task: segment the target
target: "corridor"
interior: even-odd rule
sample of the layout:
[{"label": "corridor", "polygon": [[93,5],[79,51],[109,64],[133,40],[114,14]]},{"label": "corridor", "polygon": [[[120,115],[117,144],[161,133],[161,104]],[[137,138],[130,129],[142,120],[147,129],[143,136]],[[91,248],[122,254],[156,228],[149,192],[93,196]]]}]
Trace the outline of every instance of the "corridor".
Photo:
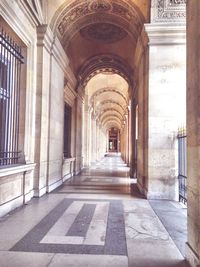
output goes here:
[{"label": "corridor", "polygon": [[129,169],[122,160],[119,154],[107,154],[103,159],[89,168],[83,170],[81,175],[75,176],[68,180],[59,188],[41,198],[34,198],[26,205],[3,217],[0,222],[0,267],[68,267],[77,267],[81,266],[96,267],[166,267],[187,267],[183,257],[147,200],[142,198],[138,191],[134,180],[128,177]]}]

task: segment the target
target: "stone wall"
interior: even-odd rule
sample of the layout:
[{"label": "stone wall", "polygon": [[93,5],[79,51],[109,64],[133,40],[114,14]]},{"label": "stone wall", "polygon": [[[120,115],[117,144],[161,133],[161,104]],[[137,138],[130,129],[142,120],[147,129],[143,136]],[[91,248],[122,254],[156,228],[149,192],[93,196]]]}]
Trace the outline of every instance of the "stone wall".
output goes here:
[{"label": "stone wall", "polygon": [[17,38],[21,43],[22,49],[25,56],[25,63],[22,67],[22,71],[23,75],[21,81],[21,95],[20,97],[21,105],[20,109],[23,111],[23,115],[20,111],[20,121],[19,146],[22,151],[20,154],[19,165],[14,165],[6,168],[2,167],[0,169],[0,217],[30,200],[33,196],[33,171],[35,167],[34,161],[35,147],[35,112],[36,90],[36,58],[37,50],[35,45],[37,33],[36,32],[36,27],[32,20],[25,11],[24,6],[16,1],[10,1],[4,0],[0,2],[0,24],[10,35],[14,30],[15,34],[14,39]]},{"label": "stone wall", "polygon": [[[76,85],[76,80],[69,66],[69,61],[59,41],[50,28],[45,23],[45,11],[43,18],[42,15],[31,2],[2,0],[0,3],[0,23],[7,29],[12,29],[22,44],[23,52],[25,56],[25,63],[22,67],[23,74],[21,86],[21,108],[22,112],[20,128],[20,141],[21,157],[17,166],[8,166],[0,169],[0,216],[23,204],[32,198],[41,196],[62,184],[64,180],[69,178],[76,173],[80,172],[82,165],[81,139],[82,107],[82,101],[80,96],[78,101],[75,89]],[[72,154],[72,158],[67,160],[63,160],[63,136],[64,114],[64,100],[66,100],[66,94],[72,108],[72,141],[71,146]],[[69,91],[65,93],[66,80]]]}]

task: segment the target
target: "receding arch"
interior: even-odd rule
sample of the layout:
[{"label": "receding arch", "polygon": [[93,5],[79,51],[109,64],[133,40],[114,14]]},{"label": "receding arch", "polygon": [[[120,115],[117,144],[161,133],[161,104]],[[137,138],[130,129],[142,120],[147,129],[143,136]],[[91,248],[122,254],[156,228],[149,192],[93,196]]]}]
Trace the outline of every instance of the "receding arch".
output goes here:
[{"label": "receding arch", "polygon": [[124,117],[117,109],[112,108],[108,109],[102,110],[101,114],[99,114],[98,118],[100,121],[104,119],[104,118],[108,113],[111,114],[109,113],[114,114],[115,114],[121,117],[121,120],[124,120]]},{"label": "receding arch", "polygon": [[[97,91],[92,95],[92,99],[93,99],[99,95],[103,94],[108,92],[117,94],[118,95],[123,99],[125,106],[128,106],[128,102],[125,96],[115,88],[109,87],[105,87],[107,88],[102,88]],[[92,103],[92,100],[91,101]]]},{"label": "receding arch", "polygon": [[79,71],[78,76],[79,84],[81,84],[84,88],[88,82],[88,81],[96,75],[100,73],[106,73],[117,74],[119,75],[126,80],[130,87],[131,86],[133,85],[133,71],[131,68],[123,59],[116,55],[112,54],[105,54],[101,55],[95,56],[87,60],[81,67]]},{"label": "receding arch", "polygon": [[111,104],[112,106],[112,104],[117,107],[121,109],[122,110],[124,114],[128,112],[128,108],[124,108],[119,102],[109,99],[110,100],[105,100],[100,103],[101,107],[102,106],[109,104],[110,105]]}]

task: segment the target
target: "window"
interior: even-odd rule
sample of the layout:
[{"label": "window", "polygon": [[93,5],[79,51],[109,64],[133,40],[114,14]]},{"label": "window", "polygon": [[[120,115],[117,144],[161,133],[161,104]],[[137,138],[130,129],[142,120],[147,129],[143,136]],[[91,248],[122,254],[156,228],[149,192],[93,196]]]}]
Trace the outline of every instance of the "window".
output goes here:
[{"label": "window", "polygon": [[65,103],[64,108],[64,158],[70,158],[71,156],[71,123],[72,109],[69,105]]},{"label": "window", "polygon": [[4,31],[0,29],[0,165],[7,165],[14,164],[18,163],[19,155],[18,145],[19,133],[19,115],[20,93],[20,85],[21,65],[23,62],[23,57],[21,53],[21,49]]}]

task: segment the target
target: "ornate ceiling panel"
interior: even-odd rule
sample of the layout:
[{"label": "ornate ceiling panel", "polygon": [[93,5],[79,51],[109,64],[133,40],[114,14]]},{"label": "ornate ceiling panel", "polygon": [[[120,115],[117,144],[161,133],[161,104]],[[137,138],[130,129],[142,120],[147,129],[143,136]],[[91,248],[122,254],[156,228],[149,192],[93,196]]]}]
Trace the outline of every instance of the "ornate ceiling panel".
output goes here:
[{"label": "ornate ceiling panel", "polygon": [[108,23],[96,23],[91,25],[90,25],[80,30],[80,34],[81,34],[83,38],[94,41],[94,40],[99,42],[106,43],[111,43],[119,41],[127,36],[127,32],[121,28],[115,25]]},{"label": "ornate ceiling panel", "polygon": [[[97,74],[97,70],[104,72],[104,71],[108,71],[112,73],[117,73],[124,76],[122,77],[132,84],[132,80],[133,73],[130,67],[134,68],[134,53],[137,41],[146,19],[138,6],[138,0],[70,0],[65,2],[59,0],[62,5],[57,10],[54,15],[50,25],[53,30],[60,40],[70,60],[72,68],[76,77],[80,74],[80,68],[89,59],[99,55],[112,53],[114,61],[116,61],[117,56],[122,62],[116,66],[114,62],[101,62],[101,66],[96,66],[93,71],[86,74],[83,79],[89,79]],[[143,0],[142,1],[142,9],[146,8]]]},{"label": "ornate ceiling panel", "polygon": [[[141,30],[143,24],[144,18],[141,12],[137,9],[136,5],[134,5],[133,1],[128,0],[124,1],[116,0],[77,0],[72,3],[63,7],[63,10],[56,13],[53,20],[51,24],[53,28],[57,31],[58,35],[62,38],[67,34],[76,34],[69,30],[73,28],[74,31],[78,31],[83,28],[89,24],[100,22],[104,22],[104,16],[101,16],[106,14],[118,17],[118,22],[123,21],[128,25],[127,29],[133,28],[133,32]],[[86,24],[82,19],[90,16],[88,15],[92,15],[89,20]],[[73,36],[69,36],[68,39],[69,39]]]}]

